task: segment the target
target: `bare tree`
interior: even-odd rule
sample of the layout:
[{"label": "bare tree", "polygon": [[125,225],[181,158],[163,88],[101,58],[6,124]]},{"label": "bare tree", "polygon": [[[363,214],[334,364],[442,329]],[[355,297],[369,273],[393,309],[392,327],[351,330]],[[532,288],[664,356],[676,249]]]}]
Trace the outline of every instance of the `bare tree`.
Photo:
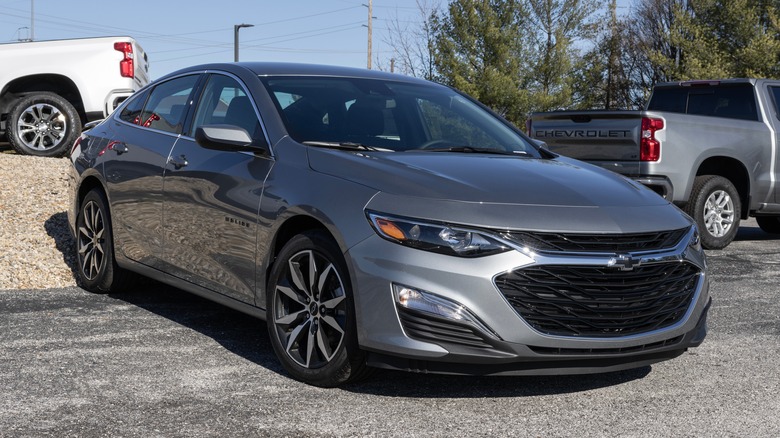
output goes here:
[{"label": "bare tree", "polygon": [[[432,25],[433,19],[440,10],[440,0],[417,0],[417,4],[419,21],[411,21],[400,18],[397,12],[392,19],[388,20],[388,29],[383,41],[392,48],[393,54],[389,61],[396,71],[408,75],[431,80],[435,77],[436,72],[433,59],[435,47],[434,36]],[[387,65],[383,62],[380,69],[387,70]]]}]

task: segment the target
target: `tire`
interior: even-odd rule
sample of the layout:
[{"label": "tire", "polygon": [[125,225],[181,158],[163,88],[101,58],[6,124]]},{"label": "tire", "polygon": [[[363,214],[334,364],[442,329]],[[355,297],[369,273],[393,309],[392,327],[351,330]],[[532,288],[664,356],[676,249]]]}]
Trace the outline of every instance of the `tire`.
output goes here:
[{"label": "tire", "polygon": [[137,275],[121,268],[116,264],[113,241],[112,226],[108,204],[105,195],[101,189],[92,189],[85,197],[79,208],[76,224],[77,268],[80,285],[91,292],[97,293],[122,292],[131,287],[137,280]]},{"label": "tire", "polygon": [[774,216],[757,216],[756,220],[760,228],[764,231],[771,234],[780,234],[780,217]]},{"label": "tire", "polygon": [[714,175],[703,175],[695,178],[690,198],[685,210],[695,221],[700,231],[702,246],[707,249],[721,249],[726,247],[735,237],[739,227],[741,211],[741,201],[735,187],[728,179]]},{"label": "tire", "polygon": [[81,132],[81,120],[75,108],[66,100],[57,94],[49,92],[39,92],[23,97],[12,106],[7,121],[8,141],[19,154],[53,157],[63,156],[74,143]]},{"label": "tire", "polygon": [[[283,366],[292,377],[303,382],[322,387],[333,387],[367,377],[370,369],[365,365],[365,353],[358,348],[354,304],[348,272],[339,248],[325,232],[312,231],[293,237],[281,250],[272,268],[267,291],[267,325],[273,349]],[[312,264],[315,268],[312,275]]]}]

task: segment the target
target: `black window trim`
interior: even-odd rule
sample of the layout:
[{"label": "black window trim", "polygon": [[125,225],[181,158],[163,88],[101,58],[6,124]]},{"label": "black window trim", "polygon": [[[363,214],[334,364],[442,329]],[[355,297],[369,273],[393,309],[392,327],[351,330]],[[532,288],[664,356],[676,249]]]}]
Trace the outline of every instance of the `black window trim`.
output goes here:
[{"label": "black window trim", "polygon": [[274,158],[273,150],[265,124],[253,96],[249,91],[245,83],[237,76],[229,72],[218,70],[207,70],[202,72],[203,76],[195,94],[191,96],[192,105],[188,112],[182,131],[181,137],[195,142],[195,140],[191,133],[193,121],[198,108],[209,78],[215,74],[229,77],[235,80],[243,90],[246,95],[248,96],[260,125],[267,148],[269,157]]},{"label": "black window trim", "polygon": [[[147,88],[138,91],[141,92],[148,92],[142,109],[145,109],[149,98],[152,93],[158,86],[176,79],[188,76],[199,76],[196,81],[188,97],[191,103],[203,80],[203,72],[197,71],[195,72],[186,72],[176,76],[169,78],[162,82],[155,83]],[[186,110],[184,121],[181,132],[175,133],[154,128],[142,126],[128,122],[120,118],[121,111],[114,111],[113,120],[128,126],[140,128],[147,131],[164,134],[171,137],[178,138],[182,136],[182,132],[184,132],[185,124],[190,117],[193,105],[190,104]],[[122,109],[126,108],[125,102],[131,102],[133,95],[123,103]]]}]

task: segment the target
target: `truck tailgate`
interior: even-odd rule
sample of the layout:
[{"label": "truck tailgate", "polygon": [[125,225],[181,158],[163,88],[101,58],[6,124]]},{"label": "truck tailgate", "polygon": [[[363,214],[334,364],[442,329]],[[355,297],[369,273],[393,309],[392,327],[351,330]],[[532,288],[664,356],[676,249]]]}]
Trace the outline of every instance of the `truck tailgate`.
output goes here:
[{"label": "truck tailgate", "polygon": [[530,136],[545,142],[551,151],[580,160],[587,161],[628,174],[627,169],[619,170],[613,168],[623,166],[634,167],[631,163],[638,165],[640,156],[640,138],[642,111],[557,111],[559,112],[536,113],[531,116]]}]

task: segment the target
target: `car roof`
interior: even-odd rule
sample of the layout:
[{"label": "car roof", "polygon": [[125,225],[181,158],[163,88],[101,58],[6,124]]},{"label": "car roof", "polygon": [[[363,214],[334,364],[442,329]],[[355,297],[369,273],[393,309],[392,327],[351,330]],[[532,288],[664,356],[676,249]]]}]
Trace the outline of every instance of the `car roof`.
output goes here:
[{"label": "car roof", "polygon": [[296,63],[270,62],[241,62],[237,63],[215,63],[198,65],[185,68],[169,74],[159,80],[189,72],[217,70],[236,73],[240,70],[248,71],[259,76],[308,76],[341,77],[379,79],[413,83],[431,83],[427,81],[409,76],[381,71],[350,67],[327,65]]}]

